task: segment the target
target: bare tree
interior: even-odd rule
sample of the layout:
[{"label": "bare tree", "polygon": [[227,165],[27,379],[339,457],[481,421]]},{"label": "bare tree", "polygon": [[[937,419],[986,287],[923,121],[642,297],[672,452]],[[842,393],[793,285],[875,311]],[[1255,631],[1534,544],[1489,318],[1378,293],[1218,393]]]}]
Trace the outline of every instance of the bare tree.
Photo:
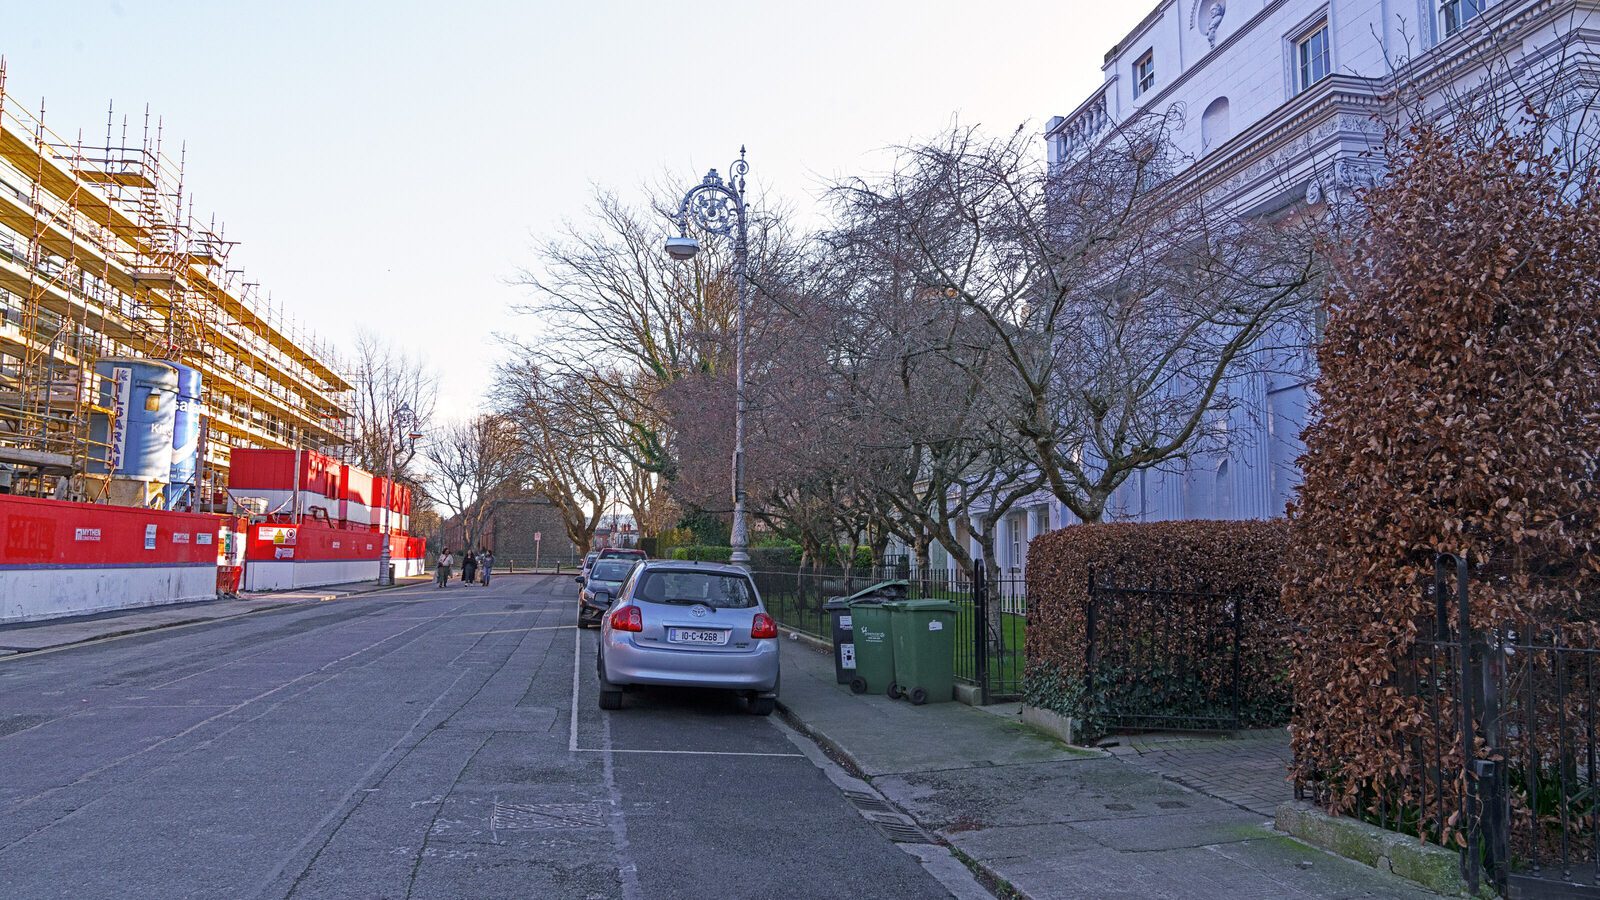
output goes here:
[{"label": "bare tree", "polygon": [[[674,509],[667,501],[666,482],[677,476],[678,459],[663,393],[685,378],[717,375],[730,369],[732,354],[731,334],[736,304],[729,242],[709,239],[691,264],[672,263],[662,250],[663,239],[675,231],[676,195],[660,190],[643,205],[629,204],[613,192],[597,190],[585,219],[537,246],[537,266],[524,272],[520,280],[533,294],[521,311],[541,317],[549,332],[539,343],[514,348],[524,367],[560,375],[567,385],[562,394],[573,401],[578,392],[571,382],[580,381],[589,388],[581,404],[587,436],[607,446],[604,458],[621,457],[613,481],[644,533],[654,533],[670,523]],[[756,291],[778,281],[797,254],[782,215],[759,212],[752,217],[751,253]]]},{"label": "bare tree", "polygon": [[591,384],[580,377],[547,373],[531,361],[506,363],[497,378],[494,397],[504,417],[512,426],[527,489],[559,510],[566,533],[574,547],[588,548],[603,516],[617,496],[619,474],[626,470],[627,463],[607,442],[596,437],[595,429],[607,425],[596,412]]},{"label": "bare tree", "polygon": [[1101,521],[1111,495],[1133,474],[1216,447],[1217,437],[1206,425],[1233,404],[1225,386],[1247,361],[1265,359],[1277,340],[1303,341],[1302,320],[1314,305],[1315,257],[1311,235],[1301,235],[1290,223],[1261,221],[1214,204],[1173,177],[1183,162],[1169,137],[1172,120],[1150,114],[1124,127],[1120,137],[1052,173],[1035,154],[1036,139],[1022,130],[997,140],[964,128],[901,151],[894,170],[880,180],[841,183],[835,190],[839,240],[903,269],[928,302],[953,306],[983,329],[962,353],[986,347],[1007,375],[986,389],[988,399],[1014,415],[1012,426],[1051,492],[1084,522]]},{"label": "bare tree", "polygon": [[429,498],[451,512],[461,522],[466,549],[476,547],[484,526],[499,502],[514,494],[520,485],[524,460],[519,450],[516,434],[508,421],[498,416],[483,415],[467,421],[452,423],[438,429],[424,448],[429,476],[424,488]]},{"label": "bare tree", "polygon": [[[370,472],[383,473],[387,471],[391,443],[400,429],[395,413],[408,406],[415,418],[414,430],[425,431],[434,414],[437,377],[421,360],[399,351],[372,332],[358,332],[355,347],[355,391],[352,409],[349,461]],[[421,475],[413,467],[419,449],[415,442],[404,441],[395,444],[394,472],[399,480],[415,484]]]}]

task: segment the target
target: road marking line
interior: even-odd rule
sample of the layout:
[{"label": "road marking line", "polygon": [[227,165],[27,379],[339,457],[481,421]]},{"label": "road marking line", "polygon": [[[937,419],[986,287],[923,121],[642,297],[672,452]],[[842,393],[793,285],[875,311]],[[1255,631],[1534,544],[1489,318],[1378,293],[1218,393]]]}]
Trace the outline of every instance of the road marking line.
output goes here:
[{"label": "road marking line", "polygon": [[577,740],[579,681],[579,669],[581,654],[582,629],[575,629],[571,712],[569,732],[569,752],[578,752]]},{"label": "road marking line", "polygon": [[641,749],[597,748],[580,748],[574,747],[572,752],[586,752],[610,754],[650,754],[673,755],[712,756],[761,757],[786,758],[806,758],[800,753],[720,751]]},{"label": "road marking line", "polygon": [[511,633],[520,633],[534,631],[561,630],[577,627],[573,625],[561,625],[557,626],[538,626],[522,628],[504,629],[486,631],[461,633],[464,635],[470,636]]}]

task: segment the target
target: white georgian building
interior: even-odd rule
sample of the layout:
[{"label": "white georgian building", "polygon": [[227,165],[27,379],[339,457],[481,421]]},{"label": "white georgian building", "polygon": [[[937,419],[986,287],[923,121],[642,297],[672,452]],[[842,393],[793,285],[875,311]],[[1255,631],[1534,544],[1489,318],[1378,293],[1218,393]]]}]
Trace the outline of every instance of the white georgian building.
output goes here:
[{"label": "white georgian building", "polygon": [[[1385,99],[1398,81],[1431,96],[1480,84],[1491,66],[1511,70],[1523,88],[1569,78],[1556,93],[1562,100],[1589,105],[1600,74],[1600,0],[1163,0],[1104,57],[1104,83],[1069,114],[1050,118],[1045,135],[1052,166],[1093,151],[1119,124],[1142,112],[1180,112],[1179,148],[1193,160],[1177,181],[1244,213],[1263,214],[1338,201],[1379,172],[1370,152],[1380,138]],[[1308,350],[1301,365],[1272,364],[1242,374],[1227,386],[1238,408],[1215,426],[1227,430],[1227,448],[1168,471],[1150,471],[1123,486],[1107,520],[1239,519],[1281,516],[1296,487],[1311,375]],[[1023,572],[1028,540],[1075,520],[1055,499],[1040,494],[1008,515],[996,546],[1003,573]]]}]

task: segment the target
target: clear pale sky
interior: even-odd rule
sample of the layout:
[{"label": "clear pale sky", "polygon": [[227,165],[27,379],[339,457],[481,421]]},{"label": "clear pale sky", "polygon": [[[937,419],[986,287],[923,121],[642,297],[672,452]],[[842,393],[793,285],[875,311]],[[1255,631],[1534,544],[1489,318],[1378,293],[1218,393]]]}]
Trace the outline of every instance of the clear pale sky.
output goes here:
[{"label": "clear pale sky", "polygon": [[8,92],[33,108],[44,98],[47,124],[64,135],[104,136],[107,100],[140,122],[146,102],[165,120],[168,151],[187,141],[187,177],[202,215],[214,210],[241,244],[232,258],[295,316],[338,344],[363,322],[429,360],[443,378],[440,413],[453,417],[474,413],[498,353],[493,333],[530,334],[538,324],[507,309],[526,294],[508,281],[531,260],[530,241],[580,213],[594,182],[629,192],[671,171],[688,188],[709,166],[724,167],[743,143],[749,147],[752,187],[806,212],[826,179],[873,168],[876,151],[960,121],[1004,131],[1069,112],[1100,82],[1103,53],[1155,6],[1153,0],[987,0],[816,0],[808,3],[599,0],[552,2],[233,0],[0,0],[5,22],[0,44],[9,66]]}]

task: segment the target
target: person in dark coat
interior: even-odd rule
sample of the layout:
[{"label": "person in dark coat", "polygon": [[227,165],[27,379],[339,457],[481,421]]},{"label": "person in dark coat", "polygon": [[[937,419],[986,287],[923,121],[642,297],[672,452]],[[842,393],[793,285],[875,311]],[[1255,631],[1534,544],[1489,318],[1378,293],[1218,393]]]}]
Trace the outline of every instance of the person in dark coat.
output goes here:
[{"label": "person in dark coat", "polygon": [[477,565],[475,553],[469,550],[463,554],[462,569],[462,579],[464,584],[471,584],[474,582]]}]

